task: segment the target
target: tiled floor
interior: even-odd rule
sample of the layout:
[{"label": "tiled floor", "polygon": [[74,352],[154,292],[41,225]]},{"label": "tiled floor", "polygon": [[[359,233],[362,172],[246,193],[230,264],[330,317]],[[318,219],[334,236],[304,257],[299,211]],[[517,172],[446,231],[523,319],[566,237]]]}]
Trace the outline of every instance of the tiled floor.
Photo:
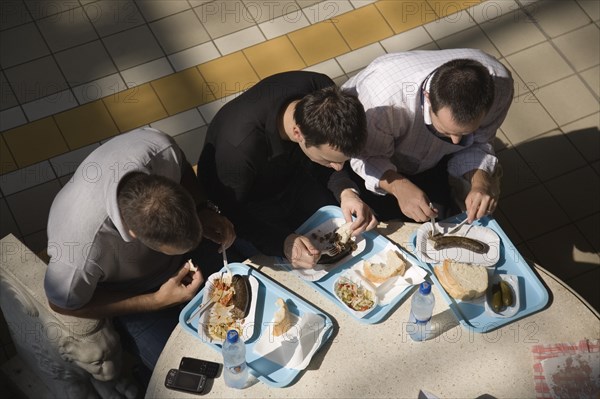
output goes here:
[{"label": "tiled floor", "polygon": [[[35,251],[45,248],[45,224],[51,201],[82,159],[107,138],[143,125],[152,125],[175,137],[190,160],[198,159],[208,122],[225,102],[260,79],[280,71],[299,69],[322,71],[341,84],[376,57],[387,52],[464,47],[480,48],[497,57],[512,70],[515,80],[515,100],[498,136],[496,148],[505,170],[502,197],[496,217],[522,252],[567,282],[595,307],[600,310],[600,119],[600,2],[595,0],[497,1],[313,0],[119,0],[78,1],[6,0],[0,3],[0,214],[1,220],[0,237],[13,232]],[[3,334],[0,360],[12,354]]]}]

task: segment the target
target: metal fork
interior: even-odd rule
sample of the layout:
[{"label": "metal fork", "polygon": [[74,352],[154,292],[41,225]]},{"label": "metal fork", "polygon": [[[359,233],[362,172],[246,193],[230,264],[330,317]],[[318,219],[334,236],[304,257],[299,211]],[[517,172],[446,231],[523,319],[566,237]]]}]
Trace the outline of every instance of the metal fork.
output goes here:
[{"label": "metal fork", "polygon": [[[433,216],[429,218],[432,225],[432,234],[433,236],[437,235],[441,235],[440,231],[438,230],[435,222],[435,218]],[[433,205],[430,201],[429,206],[433,211]]]},{"label": "metal fork", "polygon": [[233,275],[229,267],[225,248],[223,246],[222,248],[223,264],[227,271],[227,273],[223,275],[222,280],[226,285],[231,285],[232,281]]},{"label": "metal fork", "polygon": [[323,254],[327,254],[328,256],[333,257],[339,254],[341,250],[337,246],[333,246],[323,251],[321,255]]}]

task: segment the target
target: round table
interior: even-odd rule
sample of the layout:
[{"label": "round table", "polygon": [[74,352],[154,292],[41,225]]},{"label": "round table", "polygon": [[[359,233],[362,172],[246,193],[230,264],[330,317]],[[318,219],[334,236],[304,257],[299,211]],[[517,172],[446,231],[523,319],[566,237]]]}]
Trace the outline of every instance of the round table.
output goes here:
[{"label": "round table", "polygon": [[[487,394],[497,398],[535,397],[532,346],[538,344],[550,344],[600,338],[600,315],[560,280],[539,266],[533,266],[551,294],[549,304],[541,311],[488,333],[481,334],[462,327],[439,293],[440,287],[434,286],[433,290],[436,300],[432,321],[439,329],[436,337],[424,342],[413,342],[405,331],[410,309],[410,301],[406,300],[384,321],[378,324],[361,324],[291,272],[269,267],[273,262],[272,258],[259,256],[247,262],[328,314],[334,321],[334,334],[314,356],[309,365],[292,384],[284,388],[274,388],[259,381],[243,390],[228,389],[221,377],[215,379],[205,397],[237,397],[260,398],[272,397],[309,398],[358,398],[373,397],[382,398],[417,397],[421,389],[442,397],[476,397]],[[222,355],[178,326],[173,332],[156,366],[146,394],[147,398],[176,398],[194,396],[164,388],[164,380],[169,369],[178,367],[181,356],[195,357],[222,363]],[[379,232],[405,249],[418,223],[390,223],[378,226]]]}]

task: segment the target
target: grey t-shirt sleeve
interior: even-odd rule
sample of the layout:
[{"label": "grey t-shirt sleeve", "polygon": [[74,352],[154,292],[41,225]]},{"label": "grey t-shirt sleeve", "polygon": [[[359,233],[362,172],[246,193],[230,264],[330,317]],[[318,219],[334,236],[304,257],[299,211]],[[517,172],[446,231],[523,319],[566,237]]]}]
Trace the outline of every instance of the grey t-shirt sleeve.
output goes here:
[{"label": "grey t-shirt sleeve", "polygon": [[77,268],[69,264],[64,263],[60,265],[56,263],[50,263],[45,276],[44,285],[47,297],[50,302],[55,305],[65,309],[78,309],[82,307],[90,301],[93,295],[100,277],[99,275],[86,271],[86,269]]}]

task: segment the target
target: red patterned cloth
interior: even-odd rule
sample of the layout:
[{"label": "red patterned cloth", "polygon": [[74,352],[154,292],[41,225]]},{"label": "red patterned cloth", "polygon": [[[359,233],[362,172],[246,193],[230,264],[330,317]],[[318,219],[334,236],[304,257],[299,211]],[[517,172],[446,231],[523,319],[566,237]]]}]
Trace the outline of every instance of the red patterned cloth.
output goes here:
[{"label": "red patterned cloth", "polygon": [[561,343],[546,345],[535,345],[531,348],[534,359],[534,377],[536,396],[537,399],[549,399],[553,398],[552,394],[548,385],[547,385],[542,364],[542,361],[546,359],[568,355],[574,355],[584,353],[589,353],[600,352],[600,340],[591,340],[585,339],[577,343]]}]

